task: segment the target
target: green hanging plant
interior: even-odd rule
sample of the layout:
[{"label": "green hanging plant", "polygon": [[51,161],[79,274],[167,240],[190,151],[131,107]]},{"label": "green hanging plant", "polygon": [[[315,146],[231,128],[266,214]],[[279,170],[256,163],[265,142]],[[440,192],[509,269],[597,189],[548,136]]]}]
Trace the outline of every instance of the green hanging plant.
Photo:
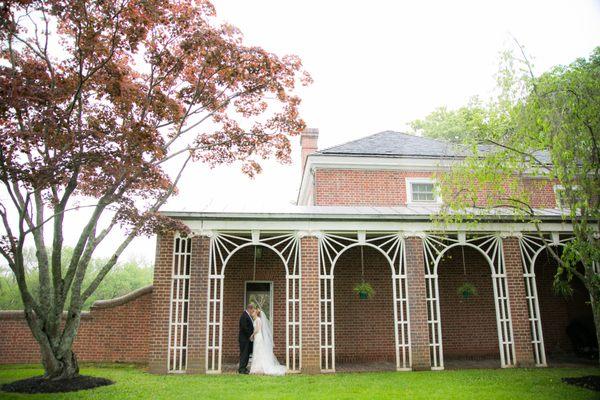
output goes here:
[{"label": "green hanging plant", "polygon": [[363,282],[356,285],[353,290],[358,294],[360,299],[368,299],[374,296],[375,292],[375,291],[371,284],[370,284],[366,282]]},{"label": "green hanging plant", "polygon": [[472,283],[466,282],[457,288],[457,293],[458,295],[463,297],[463,298],[467,299],[478,294],[477,289]]}]

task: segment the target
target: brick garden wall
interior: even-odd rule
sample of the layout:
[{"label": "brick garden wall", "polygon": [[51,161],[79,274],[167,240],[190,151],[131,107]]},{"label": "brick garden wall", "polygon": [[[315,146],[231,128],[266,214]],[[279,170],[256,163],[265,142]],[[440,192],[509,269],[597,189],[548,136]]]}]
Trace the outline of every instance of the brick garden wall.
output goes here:
[{"label": "brick garden wall", "polygon": [[341,255],[335,267],[334,275],[335,332],[336,354],[336,363],[352,362],[383,361],[395,362],[395,344],[392,283],[391,270],[387,261],[379,251],[365,246],[364,250],[365,270],[365,281],[371,284],[376,292],[373,298],[366,300],[361,300],[353,290],[354,286],[361,281],[361,260],[360,247],[354,247]]},{"label": "brick garden wall", "polygon": [[[149,327],[149,318],[152,307],[152,285],[138,290],[120,298],[95,303],[90,312],[85,312],[82,316],[81,324],[74,345],[74,349],[79,361],[98,362],[127,362],[144,363],[148,361]],[[37,363],[41,362],[38,345],[31,334],[21,311],[0,311],[0,364],[29,363]]]},{"label": "brick garden wall", "polygon": [[[440,263],[438,269],[439,294],[444,358],[449,359],[464,358],[468,359],[489,358],[499,358],[498,340],[491,270],[485,258],[475,249],[468,247],[464,247],[465,264],[463,268],[462,247],[454,247],[445,253],[444,259]],[[477,295],[467,299],[457,294],[457,288],[466,282],[472,283],[478,291]]]}]

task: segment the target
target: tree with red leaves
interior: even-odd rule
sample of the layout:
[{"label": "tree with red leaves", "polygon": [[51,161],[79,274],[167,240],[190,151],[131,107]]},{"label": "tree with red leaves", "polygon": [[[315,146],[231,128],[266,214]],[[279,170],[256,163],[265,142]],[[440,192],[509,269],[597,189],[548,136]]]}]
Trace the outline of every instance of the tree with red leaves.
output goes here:
[{"label": "tree with red leaves", "polygon": [[[109,1],[19,0],[0,3],[0,179],[3,184],[0,211],[4,233],[0,231],[0,254],[5,258],[17,280],[28,325],[41,350],[45,376],[50,379],[70,378],[79,374],[73,344],[80,322],[81,308],[135,237],[167,229],[186,229],[158,214],[158,210],[173,193],[184,169],[194,160],[211,165],[240,162],[248,176],[261,171],[258,161],[272,156],[284,162],[289,160],[290,146],[289,137],[299,133],[305,126],[298,113],[299,100],[294,89],[311,82],[298,57],[276,55],[244,43],[236,27],[216,22],[214,6],[205,0],[121,0]],[[68,264],[62,257],[65,214],[78,209],[83,199],[91,204]],[[92,254],[116,227],[127,231],[123,241],[115,243],[112,257],[86,287],[83,283]],[[31,240],[35,246],[39,275],[39,294],[32,293],[26,284],[23,254],[24,245]],[[175,173],[166,171],[166,165],[179,165]]]}]

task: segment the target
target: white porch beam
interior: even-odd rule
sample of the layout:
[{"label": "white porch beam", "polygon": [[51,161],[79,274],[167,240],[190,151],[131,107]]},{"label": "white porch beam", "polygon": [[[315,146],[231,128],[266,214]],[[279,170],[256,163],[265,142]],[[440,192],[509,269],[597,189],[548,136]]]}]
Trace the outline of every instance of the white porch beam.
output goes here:
[{"label": "white porch beam", "polygon": [[[399,232],[403,233],[418,232],[440,232],[440,226],[431,222],[354,220],[328,220],[324,221],[304,220],[237,220],[230,219],[226,220],[182,220],[196,234],[205,234],[211,231],[241,231],[245,232],[256,231],[270,231],[279,232],[302,231],[304,235],[317,236],[319,232],[355,232],[359,231],[372,232]],[[536,232],[536,227],[532,224],[508,222],[497,222],[487,223],[483,222],[469,227],[458,224],[451,224],[445,227],[444,232],[497,232],[507,236],[514,236],[521,232]],[[563,233],[572,232],[572,224],[563,222],[550,222],[541,224],[541,231]]]}]

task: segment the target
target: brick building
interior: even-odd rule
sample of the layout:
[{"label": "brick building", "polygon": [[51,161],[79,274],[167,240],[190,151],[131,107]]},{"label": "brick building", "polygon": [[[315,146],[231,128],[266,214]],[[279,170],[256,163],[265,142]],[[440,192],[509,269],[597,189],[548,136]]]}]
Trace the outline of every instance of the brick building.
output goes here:
[{"label": "brick building", "polygon": [[[318,130],[306,130],[302,136],[302,181],[296,206],[252,212],[168,212],[164,213],[185,223],[193,231],[190,238],[172,234],[158,237],[149,360],[152,371],[218,373],[237,359],[237,318],[248,300],[260,301],[272,319],[276,356],[293,372],[332,372],[347,364],[370,364],[402,370],[441,369],[455,360],[496,360],[499,367],[546,365],[555,357],[573,352],[566,329],[574,321],[593,327],[585,292],[570,299],[555,296],[551,289],[553,262],[542,249],[546,243],[560,247],[568,240],[571,229],[558,208],[552,183],[526,178],[535,190],[533,200],[546,236],[542,241],[530,225],[516,222],[509,214],[490,215],[474,228],[450,227],[441,233],[430,221],[442,202],[434,192],[434,175],[447,169],[466,155],[462,150],[449,143],[388,131],[324,150],[317,151]],[[376,291],[372,299],[360,299],[352,289],[359,282],[369,282]],[[466,283],[476,291],[459,294]]]},{"label": "brick building", "polygon": [[[434,191],[433,177],[465,157],[460,148],[444,142],[388,131],[324,150],[317,151],[318,130],[306,130],[302,136],[302,178],[297,205],[253,212],[164,212],[188,225],[192,234],[186,238],[174,233],[158,236],[153,287],[142,300],[118,303],[120,312],[135,322],[135,327],[117,336],[122,340],[129,335],[143,338],[143,350],[127,356],[127,360],[147,362],[152,372],[219,373],[238,360],[237,323],[241,311],[248,300],[259,302],[273,323],[276,356],[292,372],[316,373],[342,370],[346,365],[369,364],[373,368],[404,370],[443,369],[461,360],[494,362],[498,367],[543,366],[574,352],[566,329],[575,322],[594,335],[592,316],[584,287],[576,287],[575,295],[567,300],[552,293],[552,280],[556,266],[544,250],[546,243],[560,248],[568,240],[572,225],[562,217],[552,184],[529,176],[527,184],[535,190],[533,200],[545,235],[542,240],[529,224],[517,223],[507,212],[484,216],[476,227],[450,226],[442,232],[430,220],[442,203]],[[14,314],[0,316],[0,330],[27,329],[23,321]],[[87,335],[106,349],[119,348],[109,342],[123,322],[116,322],[104,338]],[[360,282],[369,282],[376,292],[371,299],[360,299],[353,289]],[[0,358],[0,363],[19,362],[19,342],[6,343],[16,356]],[[80,332],[79,341],[85,344],[87,328],[102,322],[100,312]],[[79,359],[98,360],[98,354],[87,354]],[[118,361],[118,354],[107,351],[109,361]],[[141,315],[136,310],[143,305],[152,311]],[[465,285],[476,289],[463,294]]]}]

